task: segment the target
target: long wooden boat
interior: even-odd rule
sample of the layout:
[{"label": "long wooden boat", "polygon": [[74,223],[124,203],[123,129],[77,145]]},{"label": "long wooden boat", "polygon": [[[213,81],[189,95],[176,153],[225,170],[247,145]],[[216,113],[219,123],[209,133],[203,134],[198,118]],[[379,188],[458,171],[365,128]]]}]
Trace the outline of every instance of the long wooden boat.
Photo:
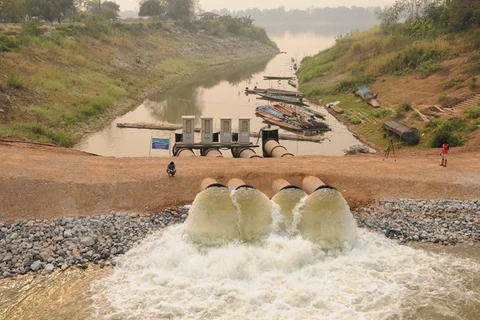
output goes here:
[{"label": "long wooden boat", "polygon": [[295,88],[297,88],[297,85],[295,81],[296,80],[290,79],[289,78],[288,83],[289,85]]},{"label": "long wooden boat", "polygon": [[245,90],[246,95],[247,94],[257,94],[261,93],[266,94],[271,94],[283,96],[290,96],[299,98],[303,98],[304,96],[305,95],[297,91],[285,90],[281,89],[269,88],[259,88],[255,87],[251,89],[247,87]]},{"label": "long wooden boat", "polygon": [[258,116],[262,117],[263,120],[267,122],[278,126],[284,129],[294,131],[303,131],[303,129],[298,123],[287,121],[286,119],[280,118],[276,116],[270,112],[269,108],[263,105],[257,104],[256,110],[255,112]]},{"label": "long wooden boat", "polygon": [[379,102],[377,101],[378,93],[375,95],[374,96],[366,86],[359,86],[358,89],[359,90],[355,93],[358,95],[363,99],[369,104],[375,108],[379,108],[380,106]]},{"label": "long wooden boat", "polygon": [[302,105],[307,105],[303,102],[303,98],[290,97],[286,96],[275,95],[267,93],[260,93],[258,94],[263,100],[278,101],[283,102],[291,104]]},{"label": "long wooden boat", "polygon": [[417,129],[409,127],[399,122],[397,119],[392,118],[385,121],[382,126],[387,130],[396,134],[402,139],[406,141],[408,143],[414,145],[419,143],[420,139],[419,133],[418,133]]},{"label": "long wooden boat", "polygon": [[295,77],[293,76],[264,76],[264,80],[286,80],[295,79]]}]

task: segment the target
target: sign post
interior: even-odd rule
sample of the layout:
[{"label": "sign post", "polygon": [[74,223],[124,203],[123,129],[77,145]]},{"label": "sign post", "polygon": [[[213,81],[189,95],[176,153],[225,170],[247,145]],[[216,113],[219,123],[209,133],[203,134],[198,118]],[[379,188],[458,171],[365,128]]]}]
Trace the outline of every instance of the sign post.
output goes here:
[{"label": "sign post", "polygon": [[166,150],[170,150],[170,138],[157,138],[151,137],[150,149],[149,153],[149,157],[150,157],[152,148],[153,149]]}]

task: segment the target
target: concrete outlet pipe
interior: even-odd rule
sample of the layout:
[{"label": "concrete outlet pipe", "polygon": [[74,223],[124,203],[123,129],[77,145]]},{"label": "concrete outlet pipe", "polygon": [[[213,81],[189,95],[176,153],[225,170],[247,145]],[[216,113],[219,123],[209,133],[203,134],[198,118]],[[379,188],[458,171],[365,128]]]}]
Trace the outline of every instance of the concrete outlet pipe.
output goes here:
[{"label": "concrete outlet pipe", "polygon": [[266,155],[266,156],[271,157],[277,158],[293,156],[293,154],[289,153],[286,148],[278,143],[277,141],[273,140],[268,140],[264,145],[264,151]]},{"label": "concrete outlet pipe", "polygon": [[202,149],[201,151],[201,155],[207,157],[223,157],[223,155],[219,149],[217,148],[209,148],[207,149]]},{"label": "concrete outlet pipe", "polygon": [[255,189],[254,187],[246,184],[245,183],[243,180],[235,178],[232,178],[228,183],[228,187],[236,190],[242,188],[251,188]]},{"label": "concrete outlet pipe", "polygon": [[300,189],[299,187],[292,185],[287,181],[283,179],[276,179],[272,184],[272,188],[275,194],[285,189],[292,189],[290,188]]},{"label": "concrete outlet pipe", "polygon": [[318,178],[314,176],[308,176],[303,179],[302,186],[303,190],[309,195],[320,189],[325,188],[335,189],[334,187],[327,185],[321,180]]},{"label": "concrete outlet pipe", "polygon": [[209,188],[214,187],[220,187],[227,188],[226,186],[222,184],[217,182],[215,179],[211,178],[207,178],[203,180],[201,184],[201,190],[203,191]]},{"label": "concrete outlet pipe", "polygon": [[194,157],[196,156],[193,150],[188,148],[181,148],[175,151],[177,152],[174,153],[176,157]]},{"label": "concrete outlet pipe", "polygon": [[236,158],[243,158],[247,159],[252,158],[261,158],[261,156],[257,155],[253,149],[246,147],[239,147],[237,148],[233,148],[232,151],[232,155]]}]

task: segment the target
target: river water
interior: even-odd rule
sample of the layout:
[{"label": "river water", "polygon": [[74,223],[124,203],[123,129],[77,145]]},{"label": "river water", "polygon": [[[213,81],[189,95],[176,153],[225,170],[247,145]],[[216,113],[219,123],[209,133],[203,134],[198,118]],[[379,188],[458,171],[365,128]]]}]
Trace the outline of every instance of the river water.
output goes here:
[{"label": "river water", "polygon": [[[284,82],[262,80],[264,75],[283,76],[294,76],[291,59],[299,61],[304,57],[312,55],[333,45],[335,41],[333,35],[317,33],[310,31],[291,33],[287,31],[269,35],[284,53],[271,58],[248,61],[226,65],[201,71],[165,92],[152,95],[134,110],[118,118],[100,131],[86,136],[75,148],[80,150],[105,156],[123,157],[170,156],[169,151],[159,150],[150,150],[151,137],[170,138],[173,144],[174,133],[170,131],[135,129],[118,129],[116,123],[153,123],[164,122],[181,124],[183,115],[195,115],[197,120],[196,126],[200,126],[200,116],[209,116],[214,118],[214,126],[218,129],[221,116],[233,118],[233,128],[237,127],[236,122],[238,117],[251,118],[251,131],[257,132],[265,125],[260,118],[255,116],[255,104],[264,100],[257,100],[255,96],[244,94],[244,88],[257,86],[261,88],[271,87],[289,90],[296,90]],[[294,155],[342,155],[350,146],[361,144],[350,132],[323,108],[310,103],[312,108],[322,113],[327,117],[326,122],[333,130],[324,134],[325,140],[321,143],[294,141],[280,141]],[[232,156],[224,151],[225,157]],[[255,143],[257,138],[250,140]]]}]

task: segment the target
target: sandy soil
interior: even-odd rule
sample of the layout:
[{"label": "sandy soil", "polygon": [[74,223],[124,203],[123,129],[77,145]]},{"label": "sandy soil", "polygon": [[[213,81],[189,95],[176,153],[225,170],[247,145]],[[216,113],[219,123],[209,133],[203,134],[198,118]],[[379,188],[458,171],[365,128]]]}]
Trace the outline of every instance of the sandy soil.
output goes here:
[{"label": "sandy soil", "polygon": [[231,178],[238,178],[262,191],[269,197],[273,196],[272,182],[280,178],[301,186],[302,178],[313,174],[325,182],[338,188],[344,195],[351,207],[361,206],[376,200],[402,198],[433,199],[478,199],[480,195],[480,150],[472,151],[452,148],[447,169],[439,166],[441,160],[437,150],[419,151],[409,151],[397,150],[395,159],[392,153],[386,160],[383,153],[342,157],[314,156],[304,156],[276,159],[271,158],[253,159],[191,158],[176,158],[178,176],[169,179],[164,171],[171,158],[117,158],[96,156],[65,148],[6,142],[0,142],[0,220],[53,218],[63,216],[82,216],[108,213],[114,211],[145,213],[169,207],[191,203],[200,189],[202,179],[210,177],[226,185]]}]

